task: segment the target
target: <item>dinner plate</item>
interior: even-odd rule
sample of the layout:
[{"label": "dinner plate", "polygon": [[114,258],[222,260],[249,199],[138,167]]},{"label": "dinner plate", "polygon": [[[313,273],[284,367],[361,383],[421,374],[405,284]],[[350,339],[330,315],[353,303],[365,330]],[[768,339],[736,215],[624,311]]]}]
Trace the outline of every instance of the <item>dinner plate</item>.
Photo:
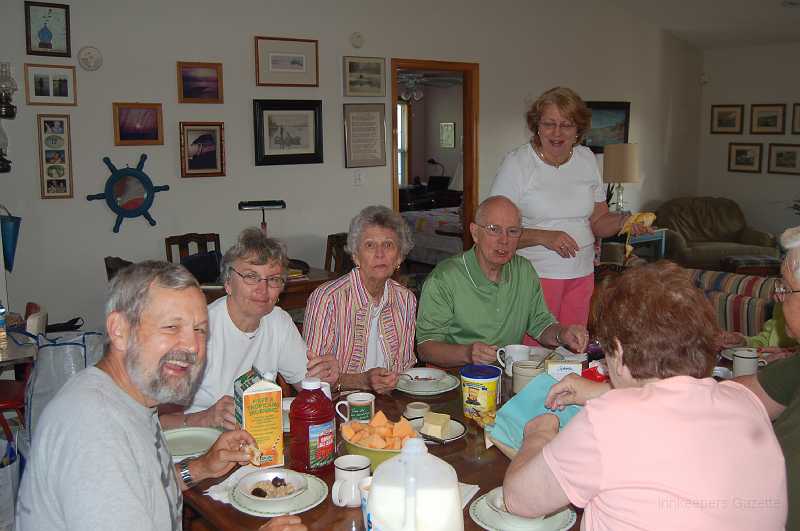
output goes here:
[{"label": "dinner plate", "polygon": [[399,378],[396,390],[409,394],[420,396],[432,396],[444,393],[457,388],[460,386],[460,379],[452,374],[445,373],[443,378],[439,380],[429,381],[419,381],[417,380],[411,381],[406,378]]},{"label": "dinner plate", "polygon": [[542,520],[533,520],[530,525],[522,526],[513,526],[504,521],[497,511],[491,508],[487,500],[488,493],[475,500],[470,506],[469,513],[471,518],[482,528],[488,531],[568,531],[576,522],[576,514],[571,508],[567,508],[562,511]]},{"label": "dinner plate", "polygon": [[232,489],[230,496],[232,506],[243,513],[259,517],[272,517],[289,514],[299,514],[317,506],[325,500],[328,495],[328,488],[324,481],[312,475],[302,474],[306,479],[308,486],[302,493],[294,497],[277,501],[266,500],[249,500],[236,489]]},{"label": "dinner plate", "polygon": [[176,463],[185,459],[199,456],[205,453],[216,441],[222,432],[214,428],[200,427],[183,427],[164,431],[164,434],[168,449],[173,457],[173,461]]},{"label": "dinner plate", "polygon": [[[447,443],[463,438],[465,435],[467,430],[463,423],[455,419],[451,419],[443,438],[442,439]],[[421,433],[420,431],[423,425],[424,421],[423,417],[412,418],[409,422],[416,431]]]},{"label": "dinner plate", "polygon": [[[272,468],[265,470],[260,470],[247,474],[239,480],[234,489],[246,499],[257,502],[264,501],[276,502],[288,499],[299,495],[308,488],[308,483],[306,477],[302,474],[289,469],[279,468]],[[264,498],[256,496],[251,493],[257,483],[265,481],[272,481],[276,477],[283,478],[287,484],[292,486],[296,489],[289,494],[279,497]]]}]

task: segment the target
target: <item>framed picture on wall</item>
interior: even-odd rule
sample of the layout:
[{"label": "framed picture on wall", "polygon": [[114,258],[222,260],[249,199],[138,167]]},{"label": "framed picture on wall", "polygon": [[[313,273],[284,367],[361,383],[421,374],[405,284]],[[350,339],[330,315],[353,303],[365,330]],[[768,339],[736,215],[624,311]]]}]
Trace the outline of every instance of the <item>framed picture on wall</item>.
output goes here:
[{"label": "framed picture on wall", "polygon": [[277,165],[323,163],[322,100],[253,100],[255,149],[255,165]]},{"label": "framed picture on wall", "polygon": [[346,168],[361,167],[386,166],[385,104],[380,104],[344,104],[343,108],[345,135],[345,164]]},{"label": "framed picture on wall", "polygon": [[439,144],[440,148],[455,148],[455,123],[451,122],[444,122],[439,124]]},{"label": "framed picture on wall", "polygon": [[585,136],[583,143],[595,153],[603,153],[605,145],[612,144],[627,143],[630,117],[630,102],[619,102],[598,101],[594,102],[586,102],[592,113],[590,127]]},{"label": "framed picture on wall", "polygon": [[145,145],[163,145],[162,107],[160,103],[124,103],[114,102],[113,107],[113,112],[115,139],[115,145],[120,146]]},{"label": "framed picture on wall", "polygon": [[260,86],[318,86],[318,40],[304,39],[255,36],[256,83]]},{"label": "framed picture on wall", "polygon": [[223,92],[223,82],[222,63],[182,62],[177,62],[177,69],[178,97],[180,103],[204,103],[219,104],[224,103]]},{"label": "framed picture on wall", "polygon": [[24,4],[26,32],[26,54],[33,55],[67,57],[71,57],[70,28],[70,5],[50,3],[27,1]]},{"label": "framed picture on wall", "polygon": [[800,103],[795,103],[793,106],[792,134],[800,134]]},{"label": "framed picture on wall", "polygon": [[75,66],[32,64],[24,64],[26,101],[30,105],[77,106],[76,81]]},{"label": "framed picture on wall", "polygon": [[744,105],[711,105],[711,115],[710,134],[741,134],[743,130]]},{"label": "framed picture on wall", "polygon": [[769,143],[768,173],[787,174],[800,175],[800,144],[777,144]]},{"label": "framed picture on wall", "polygon": [[70,119],[69,115],[51,114],[38,114],[37,119],[38,153],[39,157],[41,192],[41,199],[68,198],[73,198],[73,180],[71,158],[71,142]]},{"label": "framed picture on wall", "polygon": [[224,122],[179,122],[181,166],[181,177],[200,177],[225,176]]},{"label": "framed picture on wall", "polygon": [[753,104],[751,108],[750,134],[784,134],[785,130],[785,104]]},{"label": "framed picture on wall", "polygon": [[343,61],[344,96],[349,96],[356,97],[360,96],[373,97],[385,97],[386,90],[385,73],[385,58],[379,57],[366,57],[344,56]]},{"label": "framed picture on wall", "polygon": [[762,144],[738,143],[729,143],[728,166],[728,171],[735,172],[761,173]]}]

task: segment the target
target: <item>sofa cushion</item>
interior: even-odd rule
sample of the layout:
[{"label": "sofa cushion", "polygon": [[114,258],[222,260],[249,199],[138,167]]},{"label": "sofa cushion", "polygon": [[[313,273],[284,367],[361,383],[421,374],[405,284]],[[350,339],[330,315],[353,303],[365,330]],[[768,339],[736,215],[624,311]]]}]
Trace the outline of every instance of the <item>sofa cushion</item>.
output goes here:
[{"label": "sofa cushion", "polygon": [[770,300],[716,291],[706,291],[705,294],[714,309],[719,325],[725,330],[739,332],[746,336],[753,336],[761,332],[764,322],[771,317],[774,303]]},{"label": "sofa cushion", "polygon": [[721,260],[727,256],[740,255],[775,255],[778,251],[774,248],[748,245],[732,242],[726,242],[712,241],[695,244],[691,243],[686,247],[685,252],[674,257],[678,262],[687,267],[703,268],[708,269],[721,269]]},{"label": "sofa cushion", "polygon": [[690,269],[691,279],[696,286],[705,291],[718,291],[728,294],[745,295],[751,297],[763,299],[770,303],[775,284],[779,279],[775,277],[763,277],[697,269]]},{"label": "sofa cushion", "polygon": [[671,200],[664,203],[657,211],[657,223],[659,227],[666,227],[681,233],[688,242],[738,241],[740,234],[746,225],[744,215],[737,203],[729,199],[714,197],[685,197]]}]

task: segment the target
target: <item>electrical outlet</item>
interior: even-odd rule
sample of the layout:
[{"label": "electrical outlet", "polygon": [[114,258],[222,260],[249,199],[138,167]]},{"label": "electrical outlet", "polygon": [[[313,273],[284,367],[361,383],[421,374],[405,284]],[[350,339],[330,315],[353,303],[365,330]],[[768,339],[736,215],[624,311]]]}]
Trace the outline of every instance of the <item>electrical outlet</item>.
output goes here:
[{"label": "electrical outlet", "polygon": [[353,185],[357,187],[362,186],[363,186],[364,182],[364,180],[363,171],[359,170],[355,170],[353,174]]}]

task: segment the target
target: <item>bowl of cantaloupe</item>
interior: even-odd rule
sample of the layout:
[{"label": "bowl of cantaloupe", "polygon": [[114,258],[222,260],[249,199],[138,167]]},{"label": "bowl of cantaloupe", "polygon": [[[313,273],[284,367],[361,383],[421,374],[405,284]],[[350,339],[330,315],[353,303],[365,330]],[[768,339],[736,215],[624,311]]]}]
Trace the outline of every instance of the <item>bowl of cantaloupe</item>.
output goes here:
[{"label": "bowl of cantaloupe", "polygon": [[403,443],[406,439],[419,436],[408,421],[402,416],[398,422],[389,421],[382,411],[378,411],[369,423],[362,423],[351,421],[341,424],[341,433],[348,453],[362,455],[369,458],[371,462],[372,471],[382,462],[400,453]]}]

